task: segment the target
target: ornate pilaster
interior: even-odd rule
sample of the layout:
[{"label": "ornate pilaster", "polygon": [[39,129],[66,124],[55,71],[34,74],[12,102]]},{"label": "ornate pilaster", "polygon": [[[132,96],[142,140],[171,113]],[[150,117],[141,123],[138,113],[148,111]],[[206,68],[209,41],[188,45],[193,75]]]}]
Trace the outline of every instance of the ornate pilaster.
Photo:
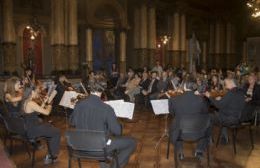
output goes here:
[{"label": "ornate pilaster", "polygon": [[11,0],[4,0],[3,3],[3,45],[2,43],[3,49],[3,53],[4,59],[3,57],[4,65],[4,71],[11,72],[16,71],[17,66],[16,51],[16,40],[14,27],[13,14],[13,1]]},{"label": "ornate pilaster", "polygon": [[52,45],[53,55],[53,66],[55,71],[61,71],[66,70],[64,65],[67,63],[66,50],[67,49],[65,45],[61,44],[55,44],[57,45]]},{"label": "ornate pilaster", "polygon": [[[172,58],[172,62],[168,62],[170,63],[173,63],[173,66],[178,67],[180,64],[180,54],[181,56],[180,47],[180,16],[178,12],[175,12],[173,16],[173,25],[172,42],[172,49],[173,51],[169,54],[170,58]],[[171,61],[170,59],[169,61]]]},{"label": "ornate pilaster", "polygon": [[209,30],[210,28],[209,33],[209,56],[207,60],[208,60],[209,67],[212,68],[214,65],[215,67],[215,28],[213,23],[210,23]]},{"label": "ornate pilaster", "polygon": [[80,67],[78,67],[79,63],[78,46],[78,32],[77,13],[77,0],[69,0],[68,3],[69,9],[68,7],[69,12],[68,13],[68,33],[67,31],[68,37],[68,54],[69,66],[68,66],[70,70],[75,71]]},{"label": "ornate pilaster", "polygon": [[65,11],[64,13],[65,5],[64,0],[53,0],[51,1],[52,13],[52,19],[51,23],[54,25],[51,25],[53,36],[52,42],[53,58],[53,66],[54,70],[58,71],[67,70],[68,66],[68,55],[67,49],[65,45]]},{"label": "ornate pilaster", "polygon": [[155,7],[151,6],[148,10],[148,49],[147,53],[148,59],[148,64],[150,67],[154,65],[155,60],[156,48],[156,14]]},{"label": "ornate pilaster", "polygon": [[227,56],[226,59],[227,66],[228,64],[227,68],[232,68],[230,67],[231,63],[231,56],[232,58],[231,50],[232,34],[232,27],[231,23],[227,23],[226,26],[226,52]]},{"label": "ornate pilaster", "polygon": [[4,57],[3,62],[4,60],[4,71],[12,73],[10,72],[13,72],[17,70],[16,51],[16,44],[14,43],[3,43],[2,45],[3,49],[3,53]]},{"label": "ornate pilaster", "polygon": [[179,62],[180,62],[179,68],[180,67],[181,67],[185,66],[186,54],[186,16],[183,12],[181,15],[180,22],[181,20],[180,26],[181,26],[180,30],[181,34],[180,39],[180,52],[181,50],[180,57],[181,57]]},{"label": "ornate pilaster", "polygon": [[148,28],[147,25],[147,6],[146,4],[142,4],[141,8],[140,9],[140,48],[138,54],[138,60],[140,60],[139,65],[140,66],[138,67],[143,66],[147,64],[146,60],[147,62],[147,46],[148,48],[147,41],[147,31],[148,33],[147,28]]}]

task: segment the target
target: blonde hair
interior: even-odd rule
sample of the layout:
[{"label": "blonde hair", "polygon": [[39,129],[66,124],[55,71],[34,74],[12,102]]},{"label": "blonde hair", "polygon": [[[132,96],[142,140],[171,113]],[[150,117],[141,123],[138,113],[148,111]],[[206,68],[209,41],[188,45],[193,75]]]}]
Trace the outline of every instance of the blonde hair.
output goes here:
[{"label": "blonde hair", "polygon": [[16,91],[15,88],[15,84],[21,80],[17,77],[12,77],[10,78],[5,81],[4,88],[4,92],[5,94],[8,93],[12,96],[15,96]]}]

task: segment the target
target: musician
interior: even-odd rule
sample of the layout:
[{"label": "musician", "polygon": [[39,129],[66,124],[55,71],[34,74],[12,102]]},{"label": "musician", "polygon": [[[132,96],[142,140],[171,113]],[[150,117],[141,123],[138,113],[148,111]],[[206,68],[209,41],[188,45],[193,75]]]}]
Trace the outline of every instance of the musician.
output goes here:
[{"label": "musician", "polygon": [[[182,121],[181,119],[184,117],[188,117],[192,118],[196,115],[202,116],[206,116],[209,115],[207,111],[207,107],[206,103],[202,97],[194,94],[194,90],[196,89],[196,84],[194,80],[190,79],[188,79],[184,84],[184,92],[182,95],[172,98],[169,99],[169,113],[175,116],[172,124],[170,130],[171,141],[175,146],[175,148],[177,148],[178,155],[180,159],[183,159],[184,157],[182,150],[182,142],[178,141],[177,140],[181,129],[179,125]],[[203,153],[206,148],[208,143],[208,139],[204,138],[199,140],[195,153],[195,155],[199,160],[203,155]],[[197,136],[195,134],[191,134],[192,138]],[[208,130],[208,133],[210,133],[210,130]]]},{"label": "musician", "polygon": [[60,75],[55,81],[56,86],[57,84],[56,88],[57,94],[54,99],[53,101],[53,105],[59,105],[60,102],[65,91],[67,90],[71,91],[74,90],[71,85],[69,81],[68,80],[65,75]]},{"label": "musician", "polygon": [[[206,91],[205,95],[210,98],[210,101],[218,110],[217,114],[213,116],[213,120],[216,124],[220,123],[222,124],[229,125],[238,124],[240,120],[241,114],[245,106],[245,100],[243,91],[237,87],[236,83],[234,78],[226,78],[224,81],[225,88],[227,89],[227,92],[223,98],[219,97],[216,98],[216,100],[210,97],[210,93]],[[223,144],[228,142],[227,130],[228,129],[224,128],[220,131],[222,131],[222,140]]]},{"label": "musician", "polygon": [[59,151],[60,143],[60,139],[61,135],[60,130],[53,126],[48,123],[43,123],[41,119],[37,116],[40,114],[45,115],[49,115],[53,106],[49,105],[45,108],[43,107],[39,104],[37,104],[35,100],[39,98],[39,89],[34,89],[36,90],[33,90],[30,96],[24,103],[23,109],[24,113],[23,118],[24,116],[27,131],[27,135],[30,137],[46,137],[48,141],[49,146],[49,150],[48,153],[45,158],[44,162],[45,164],[49,164],[54,162],[58,159],[57,158]]},{"label": "musician", "polygon": [[157,98],[167,98],[164,96],[166,91],[168,90],[170,82],[169,84],[168,72],[167,71],[163,71],[162,74],[162,75],[159,81],[158,82],[158,86],[157,84],[158,89],[158,93]]},{"label": "musician", "polygon": [[19,78],[15,77],[11,77],[5,81],[4,88],[4,99],[7,109],[9,113],[7,114],[10,115],[12,117],[17,117],[21,115],[20,110],[21,112],[21,106],[23,98],[23,86]]},{"label": "musician", "polygon": [[[122,136],[122,130],[121,126],[116,117],[113,109],[108,105],[101,101],[100,97],[101,95],[101,91],[96,89],[96,95],[91,94],[88,98],[81,101],[77,103],[72,114],[71,119],[71,124],[75,126],[78,129],[84,129],[100,131],[105,131],[112,141],[110,145],[107,146],[107,151],[110,152],[116,149],[118,150],[118,159],[120,167],[124,167],[128,162],[130,156],[135,150],[136,146],[136,142],[133,138]],[[101,167],[108,167],[108,165],[104,162],[100,163]],[[115,163],[112,167],[116,167]]]}]

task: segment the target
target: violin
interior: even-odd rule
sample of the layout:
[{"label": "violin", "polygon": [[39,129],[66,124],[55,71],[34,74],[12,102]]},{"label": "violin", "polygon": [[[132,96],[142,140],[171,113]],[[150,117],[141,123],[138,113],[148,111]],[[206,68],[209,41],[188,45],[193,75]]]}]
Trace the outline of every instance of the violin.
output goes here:
[{"label": "violin", "polygon": [[210,97],[216,98],[219,97],[224,97],[226,93],[226,91],[224,90],[212,90],[210,93]]}]

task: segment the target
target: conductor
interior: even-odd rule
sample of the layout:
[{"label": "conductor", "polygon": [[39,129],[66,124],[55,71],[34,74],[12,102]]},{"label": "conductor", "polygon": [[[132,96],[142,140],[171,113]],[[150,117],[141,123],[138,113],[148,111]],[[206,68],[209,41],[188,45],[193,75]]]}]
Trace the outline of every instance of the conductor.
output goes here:
[{"label": "conductor", "polygon": [[[97,90],[87,98],[77,103],[71,116],[71,124],[75,126],[77,130],[78,129],[85,129],[99,131],[104,131],[108,135],[111,140],[111,143],[107,143],[107,149],[108,153],[116,149],[118,152],[118,160],[120,168],[126,166],[131,155],[135,151],[136,143],[135,139],[130,137],[122,136],[122,128],[116,117],[114,110],[110,106],[106,104],[100,99],[101,93],[99,90]],[[100,162],[100,167],[105,168],[109,167],[108,163]],[[115,163],[112,167],[116,167]]]}]

